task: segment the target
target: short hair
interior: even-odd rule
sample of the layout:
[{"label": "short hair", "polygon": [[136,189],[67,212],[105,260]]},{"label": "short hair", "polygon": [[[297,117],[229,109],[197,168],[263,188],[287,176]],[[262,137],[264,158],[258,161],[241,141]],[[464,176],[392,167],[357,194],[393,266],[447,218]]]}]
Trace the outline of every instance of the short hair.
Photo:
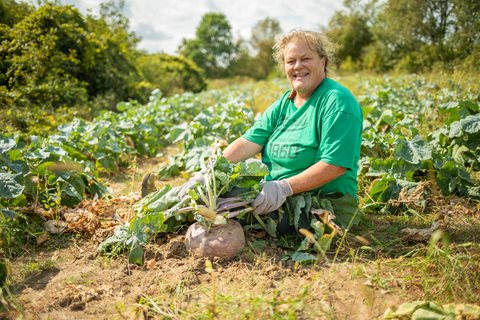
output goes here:
[{"label": "short hair", "polygon": [[277,37],[275,45],[273,47],[273,56],[282,71],[285,71],[285,49],[289,44],[304,41],[312,50],[318,54],[320,58],[325,58],[325,75],[327,75],[329,71],[334,72],[331,68],[332,64],[334,63],[336,48],[332,41],[324,34],[313,31],[306,31],[298,29],[294,29],[289,32],[281,36]]}]

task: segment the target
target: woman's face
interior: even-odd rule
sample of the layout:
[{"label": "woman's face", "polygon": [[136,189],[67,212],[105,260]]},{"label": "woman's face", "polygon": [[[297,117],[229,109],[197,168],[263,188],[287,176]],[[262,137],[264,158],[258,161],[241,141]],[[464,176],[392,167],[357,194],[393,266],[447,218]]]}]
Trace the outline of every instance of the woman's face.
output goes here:
[{"label": "woman's face", "polygon": [[318,54],[310,48],[306,42],[302,41],[299,41],[294,43],[290,43],[285,50],[285,69],[287,78],[292,86],[302,98],[306,98],[310,97],[317,86],[322,82],[325,77],[325,73],[324,69],[325,65],[325,58],[320,58]]}]

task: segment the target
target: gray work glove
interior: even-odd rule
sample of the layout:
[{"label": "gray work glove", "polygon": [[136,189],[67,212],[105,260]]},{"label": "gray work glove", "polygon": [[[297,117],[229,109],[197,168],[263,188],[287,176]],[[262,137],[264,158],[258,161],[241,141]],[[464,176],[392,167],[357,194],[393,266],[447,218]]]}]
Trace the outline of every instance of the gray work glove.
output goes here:
[{"label": "gray work glove", "polygon": [[187,195],[189,190],[193,189],[198,183],[203,183],[205,179],[202,173],[198,172],[196,172],[187,182],[180,186],[178,193],[179,198],[182,199]]},{"label": "gray work glove", "polygon": [[271,212],[279,208],[285,201],[287,197],[292,195],[293,191],[288,180],[284,179],[277,181],[269,181],[262,184],[262,190],[257,196],[252,205],[255,209],[253,212],[254,215],[265,214]]}]

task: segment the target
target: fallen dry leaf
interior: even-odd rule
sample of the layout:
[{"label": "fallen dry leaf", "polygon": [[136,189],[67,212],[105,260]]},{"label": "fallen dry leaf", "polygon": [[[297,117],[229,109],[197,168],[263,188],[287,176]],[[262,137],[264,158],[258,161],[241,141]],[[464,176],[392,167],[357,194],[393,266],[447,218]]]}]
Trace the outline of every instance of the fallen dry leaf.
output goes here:
[{"label": "fallen dry leaf", "polygon": [[154,259],[152,259],[145,262],[146,267],[150,270],[154,269],[154,268],[156,264],[156,260]]},{"label": "fallen dry leaf", "polygon": [[430,184],[430,182],[421,182],[416,188],[408,192],[407,188],[403,188],[399,195],[398,199],[393,199],[389,200],[389,204],[393,206],[393,207],[397,207],[401,204],[405,204],[409,208],[418,210],[420,207],[420,205],[416,204],[420,201],[424,200],[425,194],[425,190]]},{"label": "fallen dry leaf", "polygon": [[44,223],[44,230],[52,234],[59,234],[64,232],[67,226],[67,223],[63,221],[55,220],[50,220]]},{"label": "fallen dry leaf", "polygon": [[337,226],[333,220],[336,218],[334,214],[327,210],[321,209],[315,209],[313,208],[309,211],[313,214],[315,214],[319,216],[322,221],[335,231],[341,236],[343,236],[343,231],[338,225]]},{"label": "fallen dry leaf", "polygon": [[403,240],[424,241],[429,241],[433,233],[442,225],[446,215],[453,212],[449,210],[453,207],[451,205],[439,212],[432,223],[432,224],[429,228],[421,229],[409,228],[403,229],[400,231],[407,234],[403,238]]},{"label": "fallen dry leaf", "polygon": [[49,238],[48,233],[46,230],[44,230],[41,235],[37,237],[37,245],[39,245],[46,241]]}]

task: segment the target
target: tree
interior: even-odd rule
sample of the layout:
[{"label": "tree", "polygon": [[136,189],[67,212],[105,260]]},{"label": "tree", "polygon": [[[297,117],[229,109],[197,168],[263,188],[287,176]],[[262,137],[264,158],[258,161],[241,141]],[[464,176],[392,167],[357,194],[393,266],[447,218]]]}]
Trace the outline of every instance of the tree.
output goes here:
[{"label": "tree", "polygon": [[372,42],[372,35],[370,29],[368,12],[371,12],[372,4],[363,5],[360,0],[345,0],[343,4],[347,8],[344,10],[335,12],[334,16],[330,20],[327,27],[324,31],[338,46],[338,57],[340,61],[350,60],[356,62],[361,59],[364,48]]},{"label": "tree", "polygon": [[108,95],[113,106],[120,100],[135,99],[145,101],[148,94],[153,88],[142,79],[135,62],[138,54],[135,47],[139,40],[134,34],[128,32],[128,20],[119,13],[121,8],[109,3],[102,6],[101,16],[97,18],[90,15],[85,19],[73,6],[60,6],[47,3],[11,28],[0,24],[0,105],[15,104],[21,106],[38,105],[55,107],[81,104],[94,97]]},{"label": "tree", "polygon": [[231,62],[238,50],[232,40],[231,27],[224,14],[218,13],[206,13],[203,17],[196,31],[196,38],[192,40],[183,39],[182,43],[178,49],[179,53],[187,57],[205,71],[208,78],[217,78],[227,73]]},{"label": "tree", "polygon": [[410,72],[421,71],[426,68],[431,68],[436,61],[447,62],[453,60],[453,51],[445,45],[449,31],[455,23],[452,0],[388,0],[385,4],[373,32],[377,41],[381,43],[390,64]]},{"label": "tree", "polygon": [[140,40],[135,33],[129,31],[129,20],[121,14],[123,6],[123,1],[117,5],[113,2],[102,3],[99,17],[88,15],[86,19],[87,28],[89,32],[88,42],[89,52],[93,53],[90,59],[84,61],[84,66],[81,78],[89,84],[88,89],[89,96],[94,96],[108,94],[113,101],[113,105],[120,101],[129,99],[144,100],[149,92],[152,88],[149,84],[144,82],[136,62],[139,55],[136,47]]},{"label": "tree", "polygon": [[18,3],[13,0],[0,0],[0,24],[4,24],[11,27],[20,21],[34,11],[34,7],[28,4],[24,2]]},{"label": "tree", "polygon": [[275,43],[275,37],[282,32],[279,21],[268,17],[263,20],[257,22],[252,30],[252,36],[250,41],[252,48],[258,52],[255,58],[259,68],[259,77],[265,79],[271,72],[275,66],[276,63],[272,57],[273,51],[273,47]]},{"label": "tree", "polygon": [[480,57],[480,2],[476,0],[452,0],[454,4],[454,9],[455,23],[450,31],[448,43],[458,55],[459,58],[464,59],[474,54],[477,58],[477,64]]},{"label": "tree", "polygon": [[138,60],[138,65],[145,80],[161,90],[165,96],[169,96],[176,93],[182,93],[186,91],[191,91],[195,93],[199,92],[205,89],[207,85],[202,71],[191,61],[181,56],[177,57],[161,53],[153,54],[149,54],[143,53]]},{"label": "tree", "polygon": [[84,44],[87,40],[86,26],[85,22],[77,10],[67,7],[43,6],[7,31],[0,46],[0,55],[4,60],[3,66],[4,76],[0,85],[3,85],[4,103],[29,104],[34,103],[54,105],[66,105],[87,100],[86,88],[87,84],[76,77],[81,68],[81,62],[85,56],[89,54],[84,48]]},{"label": "tree", "polygon": [[258,62],[255,58],[250,55],[250,51],[249,46],[247,41],[240,37],[237,41],[236,45],[237,47],[237,53],[229,66],[229,70],[233,75],[250,77],[258,80],[264,78],[262,71],[259,67]]}]

